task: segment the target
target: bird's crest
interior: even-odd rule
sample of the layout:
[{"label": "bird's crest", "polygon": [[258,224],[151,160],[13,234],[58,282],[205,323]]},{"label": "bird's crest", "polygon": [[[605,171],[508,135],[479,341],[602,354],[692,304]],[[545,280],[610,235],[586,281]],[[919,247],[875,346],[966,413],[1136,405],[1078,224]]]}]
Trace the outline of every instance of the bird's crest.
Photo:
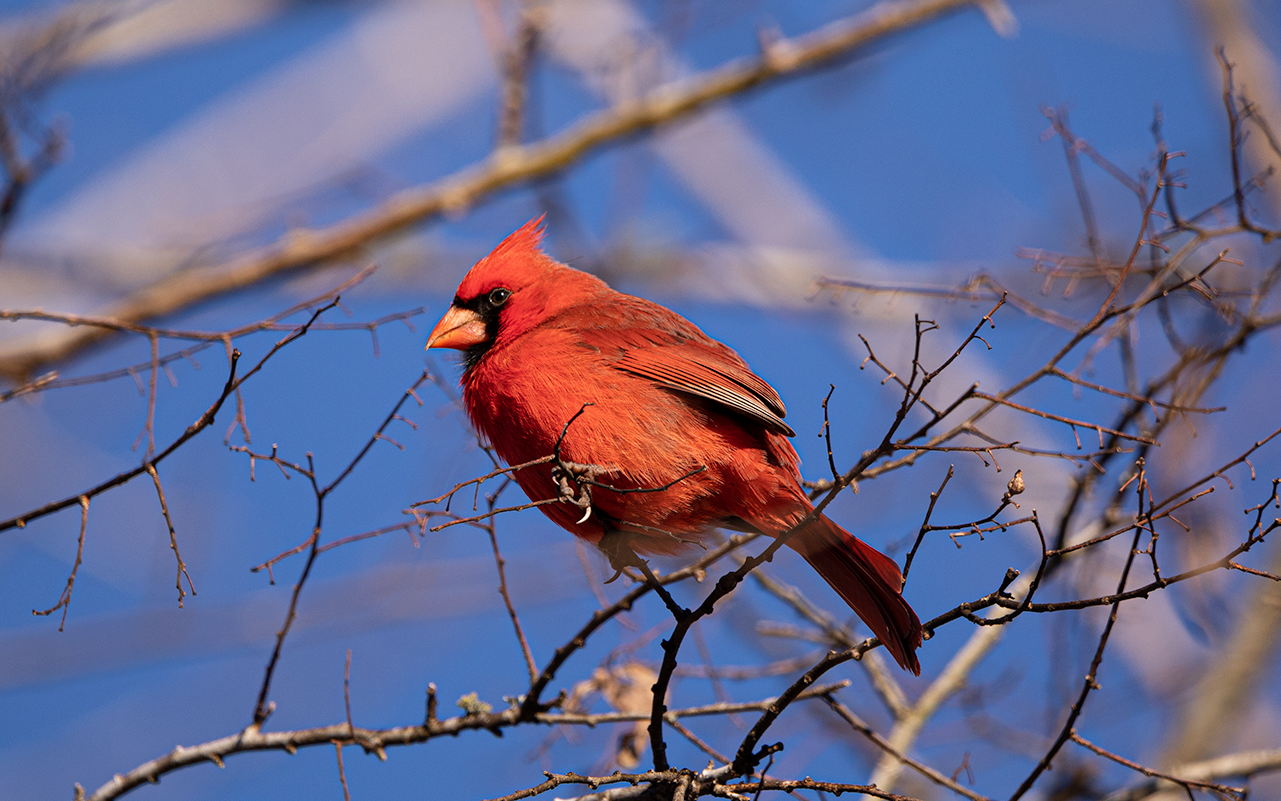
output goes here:
[{"label": "bird's crest", "polygon": [[458,289],[458,297],[466,301],[477,297],[499,286],[503,286],[514,291],[534,283],[559,265],[542,251],[541,245],[544,235],[544,216],[540,215],[525,224],[507,237],[473,267],[464,278]]},{"label": "bird's crest", "polygon": [[541,244],[545,234],[545,214],[530,220],[503,240],[491,253],[488,258],[503,258],[509,255],[526,254],[541,254]]}]

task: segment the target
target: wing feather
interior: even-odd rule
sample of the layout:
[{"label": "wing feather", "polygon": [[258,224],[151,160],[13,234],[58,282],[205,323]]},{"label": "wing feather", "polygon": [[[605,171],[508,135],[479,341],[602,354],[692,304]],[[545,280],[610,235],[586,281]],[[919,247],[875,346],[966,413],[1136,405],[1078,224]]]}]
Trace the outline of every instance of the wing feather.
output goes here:
[{"label": "wing feather", "polygon": [[611,366],[650,379],[667,388],[710,400],[747,417],[772,430],[790,437],[796,434],[783,420],[786,410],[778,394],[735,356],[687,340],[678,347],[650,347],[629,349]]},{"label": "wing feather", "polygon": [[613,368],[649,379],[666,388],[705,399],[745,416],[770,430],[790,437],[796,434],[783,420],[787,412],[780,397],[770,385],[753,373],[744,361],[730,348],[710,338],[690,322],[666,309],[639,298],[615,292],[615,304],[581,307],[561,316],[557,323],[577,330],[581,346],[602,354]]},{"label": "wing feather", "polygon": [[651,380],[668,389],[706,399],[753,420],[773,432],[792,437],[796,434],[784,420],[786,409],[777,392],[766,382],[755,374],[733,350],[708,336],[696,326],[676,313],[642,298],[607,290],[609,302],[584,303],[562,311],[545,321],[544,326],[575,330],[580,346],[602,355],[610,367]]}]

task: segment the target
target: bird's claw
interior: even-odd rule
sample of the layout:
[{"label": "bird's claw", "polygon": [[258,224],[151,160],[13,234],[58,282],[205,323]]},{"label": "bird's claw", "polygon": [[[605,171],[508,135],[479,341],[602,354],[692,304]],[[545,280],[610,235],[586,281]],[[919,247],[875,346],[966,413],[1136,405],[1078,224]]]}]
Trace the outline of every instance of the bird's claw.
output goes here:
[{"label": "bird's claw", "polygon": [[640,568],[646,564],[635,552],[631,544],[631,537],[626,533],[615,530],[610,530],[605,533],[597,543],[598,548],[605,554],[615,572],[613,576],[603,583],[609,584],[618,579],[628,567]]},{"label": "bird's claw", "polygon": [[596,477],[604,472],[604,468],[593,465],[587,465],[561,460],[551,468],[551,476],[557,487],[559,499],[584,509],[583,515],[576,524],[585,523],[592,515],[592,487]]}]

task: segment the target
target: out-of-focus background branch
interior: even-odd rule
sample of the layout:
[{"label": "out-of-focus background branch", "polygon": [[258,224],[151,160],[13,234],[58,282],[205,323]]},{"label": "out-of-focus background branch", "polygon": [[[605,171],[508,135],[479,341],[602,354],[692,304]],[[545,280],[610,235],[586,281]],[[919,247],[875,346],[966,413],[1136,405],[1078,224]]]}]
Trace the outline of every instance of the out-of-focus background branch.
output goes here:
[{"label": "out-of-focus background branch", "polygon": [[[559,136],[527,146],[506,143],[487,160],[427,187],[401,190],[380,207],[320,231],[293,227],[277,244],[233,259],[230,263],[186,269],[145,286],[104,310],[104,315],[133,323],[143,322],[253,286],[272,277],[312,267],[353,252],[407,227],[443,213],[461,213],[493,192],[564,170],[598,147],[648,129],[669,125],[710,104],[782,78],[800,74],[856,52],[858,48],[963,7],[986,4],[997,7],[996,18],[1005,19],[1010,15],[999,0],[900,0],[878,4],[870,13],[834,23],[799,39],[766,41],[758,58],[732,64],[665,88],[630,97],[606,91],[613,107],[577,124]],[[37,343],[19,345],[0,355],[0,374],[20,380],[49,365],[66,359],[109,335],[107,328],[63,330]],[[611,17],[577,7],[567,12],[558,32],[575,39],[573,25],[589,25],[596,36],[606,31]],[[233,231],[213,229],[210,234],[225,236]]]}]

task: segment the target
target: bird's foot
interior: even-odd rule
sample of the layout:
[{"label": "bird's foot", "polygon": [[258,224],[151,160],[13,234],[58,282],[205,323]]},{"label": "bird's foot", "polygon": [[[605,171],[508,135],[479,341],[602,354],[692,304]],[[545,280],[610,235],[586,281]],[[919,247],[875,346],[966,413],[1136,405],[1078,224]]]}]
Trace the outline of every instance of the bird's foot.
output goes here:
[{"label": "bird's foot", "polygon": [[608,530],[596,544],[606,556],[615,572],[613,576],[603,583],[609,584],[618,579],[629,566],[642,569],[648,565],[635,552],[631,544],[632,539],[629,534],[615,530]]},{"label": "bird's foot", "polygon": [[580,524],[586,522],[592,514],[592,488],[596,481],[596,477],[607,471],[603,467],[559,460],[552,468],[551,476],[557,487],[559,499],[575,505],[584,510],[582,518],[576,522]]}]

